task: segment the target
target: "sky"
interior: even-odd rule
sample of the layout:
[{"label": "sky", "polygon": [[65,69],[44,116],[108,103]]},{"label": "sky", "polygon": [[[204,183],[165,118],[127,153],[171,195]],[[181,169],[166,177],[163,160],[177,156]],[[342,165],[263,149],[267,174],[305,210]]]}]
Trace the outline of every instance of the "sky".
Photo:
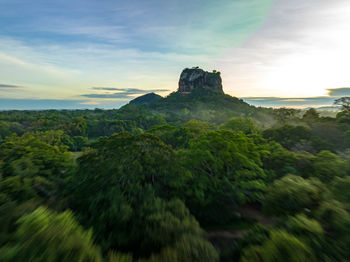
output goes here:
[{"label": "sky", "polygon": [[179,75],[184,68],[198,66],[208,71],[217,70],[221,72],[225,93],[242,98],[246,101],[259,106],[287,107],[330,106],[337,97],[350,95],[350,0],[344,0],[177,0],[168,1],[160,0],[54,0],[0,0],[0,110],[10,109],[85,108],[117,108],[136,97],[149,92],[155,92],[164,96],[177,89]]}]

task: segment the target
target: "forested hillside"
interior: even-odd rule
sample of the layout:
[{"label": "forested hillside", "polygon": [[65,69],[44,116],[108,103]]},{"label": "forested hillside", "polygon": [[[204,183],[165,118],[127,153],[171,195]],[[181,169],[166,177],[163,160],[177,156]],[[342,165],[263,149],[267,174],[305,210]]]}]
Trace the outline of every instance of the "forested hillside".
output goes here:
[{"label": "forested hillside", "polygon": [[151,100],[139,99],[140,103],[133,102],[118,110],[0,111],[0,261],[103,261],[118,262],[257,261],[345,261],[349,260],[350,230],[350,109],[349,97],[337,101],[342,107],[336,118],[321,117],[315,109],[310,109],[305,113],[292,109],[270,109],[253,107],[234,97],[209,90],[197,90],[188,94],[174,93],[165,98],[150,96]]}]

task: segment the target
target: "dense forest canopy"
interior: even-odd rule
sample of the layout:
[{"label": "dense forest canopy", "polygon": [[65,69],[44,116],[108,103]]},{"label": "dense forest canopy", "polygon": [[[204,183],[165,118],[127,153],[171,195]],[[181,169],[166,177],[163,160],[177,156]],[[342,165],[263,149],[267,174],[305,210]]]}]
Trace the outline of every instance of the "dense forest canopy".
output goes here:
[{"label": "dense forest canopy", "polygon": [[256,108],[239,99],[207,89],[198,89],[189,94],[173,93],[164,98],[153,95],[142,97],[117,110],[7,111],[0,112],[0,261],[62,261],[177,262],[196,261],[200,262],[231,261],[345,261],[349,260],[350,227],[350,98],[345,97],[336,101],[342,107],[336,117],[322,117],[316,109],[306,110]]}]

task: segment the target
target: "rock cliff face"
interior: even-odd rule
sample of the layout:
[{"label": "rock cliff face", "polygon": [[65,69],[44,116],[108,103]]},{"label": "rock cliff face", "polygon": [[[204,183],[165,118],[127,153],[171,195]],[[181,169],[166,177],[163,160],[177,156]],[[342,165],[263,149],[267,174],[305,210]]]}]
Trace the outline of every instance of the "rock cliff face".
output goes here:
[{"label": "rock cliff face", "polygon": [[180,76],[178,92],[184,94],[190,93],[195,89],[208,89],[222,93],[223,93],[222,84],[222,80],[219,72],[213,71],[215,72],[207,72],[201,69],[196,67],[191,69],[184,69]]}]

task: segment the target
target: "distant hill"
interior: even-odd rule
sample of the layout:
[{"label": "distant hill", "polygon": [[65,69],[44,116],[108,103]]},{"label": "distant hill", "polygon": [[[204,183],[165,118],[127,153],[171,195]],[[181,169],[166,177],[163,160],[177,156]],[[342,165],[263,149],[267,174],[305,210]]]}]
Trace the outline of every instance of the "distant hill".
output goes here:
[{"label": "distant hill", "polygon": [[163,97],[154,93],[149,93],[147,94],[146,94],[136,98],[129,102],[130,104],[143,105],[151,103],[156,102],[163,99]]}]

